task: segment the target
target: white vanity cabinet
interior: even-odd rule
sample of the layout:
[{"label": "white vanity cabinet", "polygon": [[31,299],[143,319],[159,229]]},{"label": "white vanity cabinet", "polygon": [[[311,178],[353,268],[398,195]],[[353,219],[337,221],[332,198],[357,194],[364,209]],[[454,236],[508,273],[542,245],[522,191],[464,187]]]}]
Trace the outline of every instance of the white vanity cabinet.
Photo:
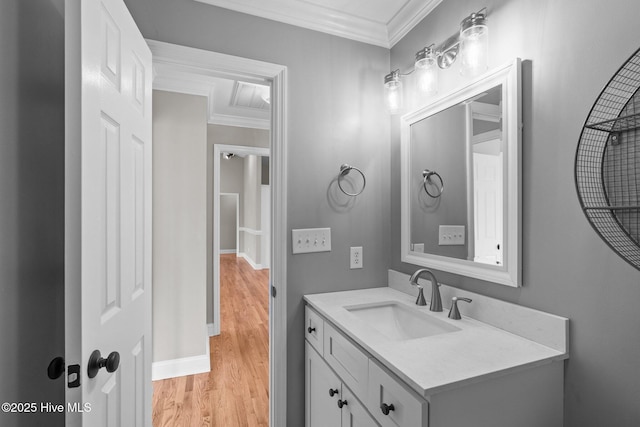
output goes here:
[{"label": "white vanity cabinet", "polygon": [[355,396],[331,369],[311,345],[306,341],[305,346],[305,381],[305,423],[306,427],[375,427],[379,426]]},{"label": "white vanity cabinet", "polygon": [[[413,351],[397,352],[398,344],[389,342],[380,344],[376,347],[369,344],[375,337],[368,327],[360,328],[346,317],[321,314],[308,304],[305,308],[306,394],[306,427],[365,426],[396,427],[459,427],[463,426],[486,427],[506,426],[513,427],[563,427],[563,384],[564,356],[559,353],[550,359],[531,362],[526,366],[511,363],[508,368],[500,368],[504,362],[494,355],[489,359],[485,349],[498,346],[502,351],[518,356],[515,346],[523,346],[522,355],[535,350],[555,354],[549,349],[541,348],[536,344],[490,328],[486,332],[489,347],[472,340],[481,332],[475,328],[468,336],[463,331],[452,333],[450,338],[462,340],[453,342],[454,353],[443,350],[446,338],[415,340]],[[424,366],[432,376],[443,375],[451,380],[437,382],[436,386],[424,387]],[[483,373],[474,366],[467,366],[477,359],[481,363],[488,363],[495,368],[489,373]],[[462,377],[456,369],[468,369],[472,374]],[[305,298],[318,302],[322,296],[316,295]],[[391,362],[386,358],[390,353],[397,362]],[[348,308],[351,301],[345,300],[340,303]],[[384,297],[394,297],[387,292]],[[350,336],[356,328],[359,332]],[[474,327],[468,323],[465,328]]]}]

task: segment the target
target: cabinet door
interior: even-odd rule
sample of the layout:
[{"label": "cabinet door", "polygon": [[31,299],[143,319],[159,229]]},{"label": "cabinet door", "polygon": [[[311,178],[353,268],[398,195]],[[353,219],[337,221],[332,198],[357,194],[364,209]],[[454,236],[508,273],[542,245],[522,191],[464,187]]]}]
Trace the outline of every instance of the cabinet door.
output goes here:
[{"label": "cabinet door", "polygon": [[[306,365],[305,370],[305,423],[306,427],[340,427],[341,423],[341,411],[337,404],[339,398],[341,398],[341,382],[339,379],[311,346],[308,342],[305,342]],[[330,394],[330,390],[338,391],[332,397]]]},{"label": "cabinet door", "polygon": [[362,404],[356,399],[354,394],[345,386],[343,384],[342,393],[342,400],[348,403],[342,407],[342,427],[378,427],[380,426],[366,410]]},{"label": "cabinet door", "polygon": [[384,427],[426,427],[428,423],[428,402],[408,389],[400,382],[387,373],[384,369],[370,358],[369,363],[369,392],[367,405],[378,422]]}]

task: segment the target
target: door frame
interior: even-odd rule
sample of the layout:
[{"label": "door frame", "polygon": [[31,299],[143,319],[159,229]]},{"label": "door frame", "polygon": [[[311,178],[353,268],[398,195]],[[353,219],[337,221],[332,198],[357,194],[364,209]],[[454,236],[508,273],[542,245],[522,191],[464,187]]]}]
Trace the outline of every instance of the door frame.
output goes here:
[{"label": "door frame", "polygon": [[[270,148],[218,144],[214,144],[213,148],[213,251],[213,326],[209,332],[211,336],[219,335],[221,330],[220,309],[220,226],[220,205],[218,201],[221,193],[220,188],[220,181],[221,177],[220,172],[221,154],[224,152],[231,152],[237,155],[245,156],[247,155],[270,156]],[[239,239],[237,242],[237,253],[239,253]],[[241,226],[238,223],[238,231]]]},{"label": "door frame", "polygon": [[287,283],[286,270],[287,240],[287,91],[287,67],[280,65],[147,39],[147,43],[153,54],[154,72],[156,76],[160,73],[186,73],[195,76],[212,76],[266,83],[271,84],[270,168],[271,200],[271,255],[270,286],[277,291],[277,297],[270,298],[269,323],[269,377],[270,423],[272,427],[286,425],[287,401]]}]

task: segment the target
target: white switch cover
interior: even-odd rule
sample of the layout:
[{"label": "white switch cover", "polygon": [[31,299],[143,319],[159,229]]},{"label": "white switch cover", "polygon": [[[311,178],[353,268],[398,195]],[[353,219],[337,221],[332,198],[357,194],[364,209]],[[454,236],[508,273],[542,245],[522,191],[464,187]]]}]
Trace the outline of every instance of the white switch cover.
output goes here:
[{"label": "white switch cover", "polygon": [[443,225],[439,225],[439,245],[465,245],[465,226]]},{"label": "white switch cover", "polygon": [[319,252],[331,251],[331,232],[330,228],[317,228],[313,229],[292,229],[292,254]]},{"label": "white switch cover", "polygon": [[351,247],[350,250],[350,269],[359,269],[363,268],[363,250],[362,246],[358,247]]},{"label": "white switch cover", "polygon": [[414,252],[424,253],[424,243],[414,243],[412,249],[413,253]]}]

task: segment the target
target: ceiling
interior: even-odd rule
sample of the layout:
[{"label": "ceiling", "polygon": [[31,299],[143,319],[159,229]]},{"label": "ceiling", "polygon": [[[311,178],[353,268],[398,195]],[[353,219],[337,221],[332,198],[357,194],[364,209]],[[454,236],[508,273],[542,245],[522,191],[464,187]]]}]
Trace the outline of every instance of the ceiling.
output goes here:
[{"label": "ceiling", "polygon": [[154,64],[154,89],[203,96],[207,98],[208,112],[207,120],[209,124],[214,124],[261,129],[270,129],[270,106],[266,99],[269,93],[269,86],[252,82],[246,82],[202,74],[188,73],[168,64]]},{"label": "ceiling", "polygon": [[204,3],[293,25],[371,44],[389,48],[395,44],[426,16],[444,0],[194,0]]},{"label": "ceiling", "polygon": [[[390,48],[405,35],[443,0],[194,0],[204,3],[346,38],[384,47]],[[269,87],[255,82],[243,82],[209,75],[188,73],[168,64],[154,64],[154,89],[197,95],[207,97],[208,107],[208,123],[262,129],[270,129],[270,104],[263,98],[268,98]]]}]

